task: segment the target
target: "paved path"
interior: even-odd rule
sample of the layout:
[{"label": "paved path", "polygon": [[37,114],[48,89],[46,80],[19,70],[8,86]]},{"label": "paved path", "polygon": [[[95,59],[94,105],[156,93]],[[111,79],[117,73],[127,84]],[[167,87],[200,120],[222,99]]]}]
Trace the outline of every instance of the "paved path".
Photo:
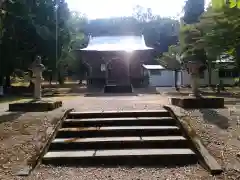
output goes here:
[{"label": "paved path", "polygon": [[119,111],[123,110],[140,109],[138,110],[150,109],[154,110],[155,109],[162,109],[162,105],[166,104],[169,102],[167,97],[165,97],[158,95],[144,95],[142,96],[123,96],[101,97],[85,97],[81,96],[71,97],[53,98],[56,99],[60,99],[63,101],[63,105],[64,107],[73,108],[77,111],[104,111],[115,110],[119,110]]},{"label": "paved path", "polygon": [[[115,96],[95,97],[73,96],[54,97],[48,99],[61,100],[63,101],[63,108],[70,109],[68,108],[73,108],[77,111],[99,111],[120,110],[118,111],[125,110],[137,109],[140,110],[149,109],[154,110],[161,109],[163,105],[169,103],[169,102],[168,98],[160,95],[143,95],[141,96]],[[9,114],[8,109],[8,104],[10,103],[0,103],[0,116]],[[27,100],[23,100],[21,101],[25,101]]]}]

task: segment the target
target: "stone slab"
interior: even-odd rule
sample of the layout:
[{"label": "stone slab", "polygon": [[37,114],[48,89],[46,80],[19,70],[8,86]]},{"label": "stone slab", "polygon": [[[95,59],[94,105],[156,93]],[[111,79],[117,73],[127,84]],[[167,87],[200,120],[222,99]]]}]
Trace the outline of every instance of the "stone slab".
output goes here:
[{"label": "stone slab", "polygon": [[62,128],[58,131],[57,136],[57,138],[75,138],[80,137],[84,138],[96,136],[97,137],[114,137],[133,136],[154,136],[159,135],[157,136],[163,135],[161,136],[168,135],[181,135],[181,133],[180,129],[176,126],[156,126],[152,127],[146,126],[133,126],[127,127],[121,126],[123,127],[102,127],[98,128],[94,127],[76,128]]},{"label": "stone slab", "polygon": [[162,125],[169,126],[176,125],[176,121],[171,117],[142,117],[138,118],[132,117],[134,118],[99,118],[79,119],[68,119],[64,120],[62,127],[64,128],[73,127],[91,127],[110,126],[137,126],[135,125],[144,126],[150,126],[148,125],[155,126],[155,125],[158,126]]},{"label": "stone slab", "polygon": [[76,143],[93,142],[103,142],[120,141],[136,141],[141,140],[141,138],[136,136],[137,137],[107,137],[91,138],[57,138],[51,143],[65,143],[72,142]]},{"label": "stone slab", "polygon": [[131,127],[125,126],[127,127],[123,126],[121,127],[119,126],[115,127],[89,127],[81,128],[83,127],[75,128],[62,128],[58,130],[61,131],[71,131],[69,132],[74,131],[72,132],[81,131],[105,131],[112,130],[110,131],[115,130],[173,130],[180,129],[176,126],[129,126]]},{"label": "stone slab", "polygon": [[155,140],[160,141],[164,141],[179,140],[186,140],[186,138],[182,136],[144,136],[140,138],[145,141],[157,141]]},{"label": "stone slab", "polygon": [[165,117],[169,117],[169,112],[165,110],[138,110],[134,111],[103,111],[83,112],[71,112],[68,116],[68,118],[78,119],[87,118],[104,118],[129,117]]},{"label": "stone slab", "polygon": [[133,93],[133,89],[131,85],[106,85],[104,88],[104,93]]},{"label": "stone slab", "polygon": [[211,98],[205,97],[201,98],[189,97],[174,97],[172,98],[171,99],[171,104],[177,106],[188,109],[205,108],[213,108],[217,109],[218,108],[224,108],[224,98]]},{"label": "stone slab", "polygon": [[129,130],[133,129],[136,130],[143,129],[141,130],[150,129],[160,129],[158,130],[165,129],[170,129],[168,130],[175,129],[180,129],[176,126],[131,126],[129,127],[100,127],[100,130],[126,130],[131,129]]},{"label": "stone slab", "polygon": [[199,138],[196,138],[192,139],[195,144],[196,144],[198,148],[198,152],[202,155],[204,161],[208,167],[209,171],[210,169],[211,174],[215,175],[220,174],[224,171],[223,170],[219,163],[216,160],[209,152],[206,148],[202,143],[200,139]]},{"label": "stone slab", "polygon": [[44,157],[44,159],[65,158],[82,158],[87,157],[112,156],[144,156],[157,155],[162,156],[181,155],[195,155],[195,153],[190,149],[128,149],[124,150],[100,150],[76,151],[68,151],[48,152]]},{"label": "stone slab", "polygon": [[156,141],[181,140],[185,140],[187,139],[182,136],[149,136],[139,137],[135,136],[137,137],[107,137],[89,138],[57,138],[51,143],[69,143],[73,142],[76,143],[93,142],[112,142],[117,141],[121,142],[126,141]]},{"label": "stone slab", "polygon": [[195,153],[190,149],[131,149],[127,150],[100,150],[96,151],[96,155],[94,156],[140,156],[157,155],[187,155],[191,154],[194,155]]},{"label": "stone slab", "polygon": [[43,158],[45,159],[50,158],[56,158],[61,157],[59,158],[66,157],[72,157],[70,158],[79,157],[90,157],[94,156],[95,152],[95,150],[88,150],[86,151],[67,151],[51,152],[51,151],[45,154]]},{"label": "stone slab", "polygon": [[101,121],[123,121],[138,120],[151,120],[149,121],[154,120],[171,120],[174,118],[170,117],[135,117],[129,118],[125,117],[127,118],[95,118],[87,119],[89,118],[83,119],[67,119],[63,121],[66,122],[87,122],[94,121],[92,122]]},{"label": "stone slab", "polygon": [[51,111],[57,108],[62,107],[62,101],[28,101],[26,102],[21,102],[10,104],[9,105],[9,111],[16,112],[38,112]]},{"label": "stone slab", "polygon": [[100,150],[102,149],[109,150],[132,149],[142,149],[157,148],[161,148],[165,149],[174,148],[179,149],[188,147],[188,142],[184,137],[180,136],[167,136],[149,137],[146,133],[146,137],[135,136],[127,137],[111,137],[111,136],[94,138],[90,137],[90,138],[56,138],[51,144],[49,151],[63,151],[78,150],[76,151],[83,150],[91,150],[96,149]]},{"label": "stone slab", "polygon": [[26,166],[22,168],[16,173],[16,176],[28,176],[30,173],[32,169],[32,167],[28,166]]}]

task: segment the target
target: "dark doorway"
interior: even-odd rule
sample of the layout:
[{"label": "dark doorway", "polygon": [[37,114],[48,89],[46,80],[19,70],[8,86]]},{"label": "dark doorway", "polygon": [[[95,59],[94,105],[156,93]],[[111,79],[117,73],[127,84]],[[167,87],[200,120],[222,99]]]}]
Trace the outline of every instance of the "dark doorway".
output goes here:
[{"label": "dark doorway", "polygon": [[129,69],[127,64],[123,59],[117,58],[115,59],[113,59],[108,63],[107,68],[107,84],[114,84],[116,85],[129,84]]}]

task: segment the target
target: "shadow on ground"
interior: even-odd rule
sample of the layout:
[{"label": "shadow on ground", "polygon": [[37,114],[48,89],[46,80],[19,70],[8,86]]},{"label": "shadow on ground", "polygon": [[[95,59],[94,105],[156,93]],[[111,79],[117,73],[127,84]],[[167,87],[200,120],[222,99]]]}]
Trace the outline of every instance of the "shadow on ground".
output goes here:
[{"label": "shadow on ground", "polygon": [[16,120],[25,113],[23,112],[14,112],[12,113],[5,114],[1,116],[0,117],[0,124],[7,122],[11,122]]},{"label": "shadow on ground", "polygon": [[222,129],[226,129],[230,126],[229,123],[229,119],[226,117],[220,114],[215,110],[209,109],[201,109],[199,110],[203,115],[203,119],[209,123],[213,124],[217,126]]}]

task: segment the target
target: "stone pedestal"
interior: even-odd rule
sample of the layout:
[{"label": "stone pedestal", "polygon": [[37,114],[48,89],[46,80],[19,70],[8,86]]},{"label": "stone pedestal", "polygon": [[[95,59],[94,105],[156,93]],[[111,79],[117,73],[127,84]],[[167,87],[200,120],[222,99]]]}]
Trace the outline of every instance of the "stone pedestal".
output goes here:
[{"label": "stone pedestal", "polygon": [[171,98],[171,104],[182,108],[190,109],[207,108],[215,109],[220,108],[224,108],[224,98],[207,97],[203,97],[199,98],[188,96],[190,97],[177,97]]},{"label": "stone pedestal", "polygon": [[104,93],[133,93],[133,90],[132,85],[126,84],[127,85],[123,85],[119,84],[121,85],[105,85],[104,89]]},{"label": "stone pedestal", "polygon": [[62,101],[43,100],[38,100],[40,101],[31,101],[21,102],[17,103],[9,104],[9,111],[18,112],[38,112],[51,111],[57,108],[62,107]]}]

